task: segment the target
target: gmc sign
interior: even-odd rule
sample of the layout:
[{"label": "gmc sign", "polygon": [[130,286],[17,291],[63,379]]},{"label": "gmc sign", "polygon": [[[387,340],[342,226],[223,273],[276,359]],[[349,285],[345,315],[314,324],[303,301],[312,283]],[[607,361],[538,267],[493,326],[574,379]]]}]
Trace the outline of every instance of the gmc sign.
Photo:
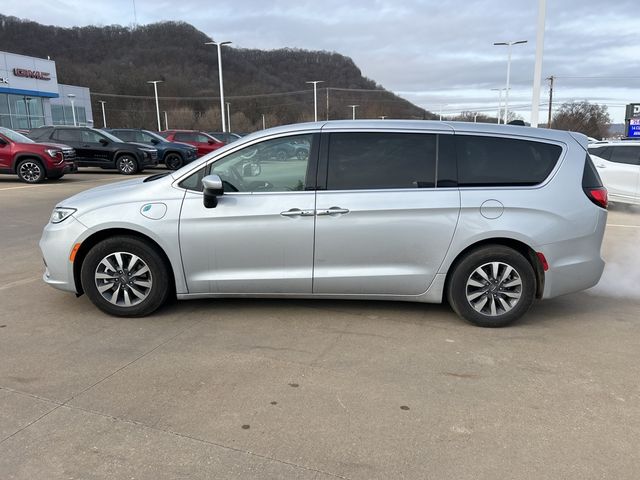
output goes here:
[{"label": "gmc sign", "polygon": [[51,80],[50,73],[46,72],[32,70],[19,68],[13,68],[13,74],[18,77],[29,78],[40,80],[45,80],[47,81]]}]

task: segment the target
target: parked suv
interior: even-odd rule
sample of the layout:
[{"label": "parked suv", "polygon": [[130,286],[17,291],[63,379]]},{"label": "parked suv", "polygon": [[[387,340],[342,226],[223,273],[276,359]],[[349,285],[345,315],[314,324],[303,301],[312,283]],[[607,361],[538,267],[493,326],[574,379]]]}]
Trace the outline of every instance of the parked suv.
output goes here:
[{"label": "parked suv", "polygon": [[640,141],[626,141],[624,142],[601,142],[589,144],[588,149],[604,183],[608,190],[612,201],[631,204],[640,204]]},{"label": "parked suv", "polygon": [[230,132],[206,132],[211,136],[220,141],[226,144],[231,143],[243,137],[241,135],[236,133]]},{"label": "parked suv", "polygon": [[117,169],[121,174],[129,175],[157,165],[157,150],[142,144],[136,144],[123,142],[109,133],[88,127],[47,126],[32,129],[28,137],[38,142],[58,141],[72,146],[76,152],[76,162],[78,166],[92,166],[110,169]]},{"label": "parked suv", "polygon": [[104,129],[125,142],[133,142],[148,145],[158,150],[158,161],[165,164],[168,169],[175,170],[192,161],[197,158],[197,148],[187,144],[178,142],[171,142],[156,133],[150,131],[139,129]]},{"label": "parked suv", "polygon": [[225,143],[203,132],[188,130],[167,130],[160,132],[160,135],[172,142],[180,142],[189,144],[194,146],[197,148],[198,156],[203,156],[224,146]]},{"label": "parked suv", "polygon": [[55,143],[39,144],[19,133],[4,127],[0,127],[0,173],[16,174],[21,181],[28,183],[40,183],[46,178],[53,180],[61,178],[66,173],[76,171],[76,166],[74,162],[75,152],[71,147]]},{"label": "parked suv", "polygon": [[[89,190],[58,203],[39,243],[47,266],[43,280],[57,288],[89,296],[95,305],[112,315],[139,316],[153,312],[174,292],[180,299],[263,296],[271,297],[391,300],[436,303],[446,299],[458,314],[476,325],[491,327],[508,325],[526,312],[535,298],[550,298],[588,288],[599,282],[604,266],[600,252],[607,216],[607,196],[588,154],[584,135],[554,130],[472,123],[379,120],[322,122],[279,127],[250,135],[172,174],[158,175]],[[309,147],[306,159],[280,163],[260,154],[285,139]]]}]

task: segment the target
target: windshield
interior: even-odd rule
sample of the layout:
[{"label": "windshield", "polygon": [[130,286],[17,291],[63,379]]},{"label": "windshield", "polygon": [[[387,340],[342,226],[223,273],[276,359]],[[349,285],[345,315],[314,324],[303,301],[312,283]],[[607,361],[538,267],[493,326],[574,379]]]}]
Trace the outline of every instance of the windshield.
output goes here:
[{"label": "windshield", "polygon": [[119,138],[108,132],[101,130],[100,129],[99,133],[113,142],[124,143],[122,142],[124,141]]},{"label": "windshield", "polygon": [[0,127],[0,133],[11,140],[18,143],[35,143],[34,141],[23,135],[19,133],[4,127]]}]

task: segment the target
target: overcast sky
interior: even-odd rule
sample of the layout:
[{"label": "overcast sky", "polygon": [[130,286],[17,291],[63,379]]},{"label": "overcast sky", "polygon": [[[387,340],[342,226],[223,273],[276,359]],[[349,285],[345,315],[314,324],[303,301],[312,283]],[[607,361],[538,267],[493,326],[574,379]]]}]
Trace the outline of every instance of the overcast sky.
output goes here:
[{"label": "overcast sky", "polygon": [[[456,113],[464,109],[485,109],[488,114],[497,111],[497,93],[490,89],[505,87],[508,48],[492,45],[496,41],[528,40],[529,44],[513,46],[510,103],[525,120],[529,118],[535,51],[535,33],[538,0],[406,0],[401,3],[384,0],[263,1],[259,0],[210,1],[204,0],[136,0],[137,23],[143,24],[166,20],[181,20],[192,24],[215,39],[232,41],[238,47],[269,49],[286,47],[334,51],[351,57],[366,76],[428,110]],[[623,122],[625,103],[640,102],[640,57],[637,44],[639,21],[637,0],[606,2],[591,0],[548,0],[544,53],[543,76],[557,75],[554,96],[558,102],[583,99],[607,105],[614,121]],[[130,0],[57,0],[4,1],[1,13],[53,25],[72,26],[122,24],[134,24],[134,2]],[[547,85],[544,81],[542,91],[541,121],[546,121]]]}]

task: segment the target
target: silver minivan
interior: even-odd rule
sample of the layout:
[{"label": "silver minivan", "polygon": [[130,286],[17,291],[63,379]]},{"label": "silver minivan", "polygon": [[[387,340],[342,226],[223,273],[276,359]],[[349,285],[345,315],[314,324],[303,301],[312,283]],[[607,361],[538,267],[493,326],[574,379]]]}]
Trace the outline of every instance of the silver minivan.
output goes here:
[{"label": "silver minivan", "polygon": [[[587,138],[577,133],[515,126],[447,122],[379,121],[334,121],[278,127],[252,134],[178,170],[91,189],[58,203],[40,241],[46,267],[44,281],[57,288],[88,296],[97,307],[113,315],[140,316],[152,313],[172,295],[182,299],[234,297],[273,297],[386,300],[438,303],[446,299],[460,316],[479,326],[504,327],[526,313],[535,298],[548,298],[589,288],[599,281],[605,264],[599,255],[607,217],[607,194],[587,152]],[[273,156],[274,147],[285,142],[291,155]]]}]

